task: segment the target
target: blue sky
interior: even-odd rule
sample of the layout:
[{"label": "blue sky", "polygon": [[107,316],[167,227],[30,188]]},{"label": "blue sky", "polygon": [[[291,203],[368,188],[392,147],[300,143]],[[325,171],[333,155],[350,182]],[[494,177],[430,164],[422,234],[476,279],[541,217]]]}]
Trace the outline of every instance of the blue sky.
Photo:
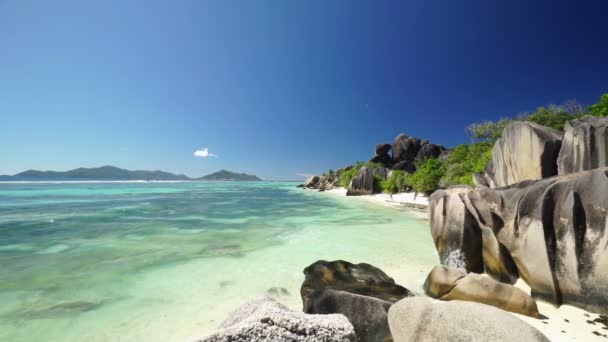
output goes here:
[{"label": "blue sky", "polygon": [[[201,1],[57,0],[52,1],[0,0],[0,174],[12,174],[26,169],[65,170],[81,166],[113,165],[131,169],[159,169],[197,176],[223,169],[253,173],[268,179],[299,179],[298,174],[317,173],[371,157],[376,143],[389,142],[401,132],[450,146],[466,141],[464,127],[473,122],[528,111],[538,106],[574,99],[590,105],[608,90],[608,27],[605,23],[606,1],[444,1]],[[204,148],[216,156],[195,158],[194,151]]]}]

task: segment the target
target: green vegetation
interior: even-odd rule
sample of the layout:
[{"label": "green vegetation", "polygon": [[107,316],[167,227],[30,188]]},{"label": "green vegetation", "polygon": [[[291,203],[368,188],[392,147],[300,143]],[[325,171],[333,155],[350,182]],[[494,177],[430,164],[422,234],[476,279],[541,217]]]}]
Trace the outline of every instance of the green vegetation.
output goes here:
[{"label": "green vegetation", "polygon": [[602,95],[599,102],[589,107],[589,114],[595,116],[605,117],[608,116],[608,93]]},{"label": "green vegetation", "polygon": [[353,178],[356,177],[360,169],[365,166],[365,167],[374,168],[382,166],[382,164],[378,163],[363,162],[357,161],[353,167],[347,170],[342,171],[339,175],[339,184],[340,186],[348,188]]},{"label": "green vegetation", "polygon": [[434,158],[429,158],[417,166],[417,170],[412,174],[407,177],[407,181],[415,192],[429,194],[439,188],[439,183],[445,173],[445,164],[444,162]]},{"label": "green vegetation", "polygon": [[[608,94],[603,94],[597,104],[585,107],[571,100],[559,106],[553,105],[537,108],[534,112],[520,114],[513,118],[504,117],[496,121],[487,121],[472,124],[466,128],[466,132],[472,143],[459,145],[453,149],[451,154],[446,160],[429,159],[416,165],[417,169],[414,173],[408,174],[403,171],[393,170],[388,180],[377,180],[377,186],[384,192],[394,193],[411,190],[428,194],[439,188],[444,188],[454,185],[462,184],[473,185],[473,173],[483,172],[492,157],[492,148],[494,144],[502,135],[504,130],[509,124],[519,121],[529,121],[559,130],[563,130],[566,122],[588,115],[604,117],[608,116]],[[377,167],[381,164],[364,163],[358,162],[353,168],[340,174],[340,186],[348,187],[351,180],[355,177],[362,166]]]},{"label": "green vegetation", "polygon": [[411,185],[407,181],[408,174],[404,171],[400,170],[393,170],[390,175],[387,179],[380,182],[380,187],[383,192],[396,193],[406,191],[411,189]]}]

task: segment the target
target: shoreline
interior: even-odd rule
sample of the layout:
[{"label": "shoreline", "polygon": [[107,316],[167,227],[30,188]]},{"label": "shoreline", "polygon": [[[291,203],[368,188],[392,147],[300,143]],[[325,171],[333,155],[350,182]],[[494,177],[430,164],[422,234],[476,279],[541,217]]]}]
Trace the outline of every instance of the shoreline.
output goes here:
[{"label": "shoreline", "polygon": [[[592,322],[601,315],[570,305],[555,306],[551,303],[535,299],[540,313],[547,318],[538,319],[510,312],[508,312],[539,330],[552,341],[604,341],[608,339],[602,335],[608,335],[608,328]],[[414,197],[414,193],[405,192],[391,195],[383,193],[370,195],[348,196],[348,197],[374,204],[395,209],[414,209],[408,212],[417,217],[427,220],[428,197],[421,195]],[[346,188],[339,187],[330,190],[322,191],[307,189],[317,192],[346,198]],[[514,285],[531,295],[531,290],[528,284],[521,277]],[[427,297],[434,301],[441,301]]]}]

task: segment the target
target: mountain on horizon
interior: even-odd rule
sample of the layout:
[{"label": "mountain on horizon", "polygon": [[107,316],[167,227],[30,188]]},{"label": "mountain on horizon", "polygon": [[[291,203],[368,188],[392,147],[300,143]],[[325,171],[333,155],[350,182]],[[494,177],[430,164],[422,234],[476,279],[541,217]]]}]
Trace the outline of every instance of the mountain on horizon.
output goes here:
[{"label": "mountain on horizon", "polygon": [[67,171],[47,171],[29,170],[13,175],[0,175],[0,181],[88,181],[100,181],[107,180],[118,181],[133,180],[156,181],[187,181],[191,180],[196,181],[224,180],[237,181],[260,181],[261,179],[254,175],[240,174],[224,170],[201,177],[195,178],[191,178],[182,174],[175,174],[158,170],[154,171],[138,170],[127,170],[112,166],[101,166],[103,167],[85,168],[79,168]]}]

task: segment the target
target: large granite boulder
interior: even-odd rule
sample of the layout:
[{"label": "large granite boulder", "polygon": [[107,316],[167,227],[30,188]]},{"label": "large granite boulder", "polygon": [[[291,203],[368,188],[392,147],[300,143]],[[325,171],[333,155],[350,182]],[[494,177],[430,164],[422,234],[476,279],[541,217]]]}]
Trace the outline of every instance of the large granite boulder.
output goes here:
[{"label": "large granite boulder", "polygon": [[416,157],[416,160],[423,161],[430,158],[439,158],[439,157],[445,148],[441,145],[434,144],[430,143],[427,142],[426,144],[421,144],[421,147]]},{"label": "large granite boulder", "polygon": [[218,331],[210,336],[198,341],[207,342],[276,341],[303,342],[313,342],[320,341],[331,342],[335,341],[346,342],[356,341],[355,330],[345,316],[339,314],[323,315],[311,315],[300,312],[293,311],[269,298],[265,298],[246,303],[230,315],[223,323]]},{"label": "large granite boulder", "polygon": [[515,286],[501,283],[489,277],[473,273],[468,274],[464,271],[440,266],[436,266],[429,274],[424,284],[424,288],[427,295],[433,298],[444,300],[459,300],[476,302],[493,306],[509,311],[536,318],[540,317],[536,303],[527,293]]},{"label": "large granite boulder", "polygon": [[390,144],[378,144],[375,149],[375,151],[376,155],[381,156],[383,156],[388,155],[392,147]]},{"label": "large granite boulder", "polygon": [[347,191],[346,195],[349,196],[368,195],[373,194],[374,190],[374,169],[366,167],[362,167],[359,171],[357,175],[352,180]]},{"label": "large granite boulder", "polygon": [[414,161],[421,147],[421,143],[420,139],[410,137],[404,134],[400,134],[394,141],[392,146],[393,152],[393,158],[396,163],[403,161],[412,162]]},{"label": "large granite boulder", "polygon": [[401,161],[396,163],[395,163],[391,169],[394,170],[400,170],[404,171],[408,173],[412,173],[416,171],[416,167],[413,161]]},{"label": "large granite boulder", "polygon": [[319,176],[310,176],[303,184],[303,186],[306,188],[314,188],[317,184],[319,182],[320,178]]},{"label": "large granite boulder", "polygon": [[497,280],[511,283],[518,276],[524,279],[531,287],[533,297],[542,298],[557,305],[571,304],[604,314],[608,311],[608,167],[533,181],[527,181],[499,189],[481,188],[452,188],[435,192],[429,202],[429,209],[432,234],[443,264],[448,264],[444,255],[460,250],[466,257],[466,270],[481,273],[485,269],[488,274]]},{"label": "large granite boulder", "polygon": [[385,167],[391,167],[395,164],[391,156],[387,154],[388,155],[376,155],[369,160],[370,163],[379,163],[383,165]]},{"label": "large granite boulder", "polygon": [[347,318],[353,326],[357,337],[357,341],[362,342],[392,341],[392,339],[388,325],[388,311],[392,303],[372,297],[354,294],[343,291],[338,291],[330,289],[315,290],[311,295],[304,312],[311,314],[341,314],[347,317]]},{"label": "large granite boulder", "polygon": [[330,289],[366,296],[377,298],[389,302],[395,302],[405,297],[412,295],[408,289],[396,284],[394,280],[381,270],[369,264],[364,263],[354,264],[346,261],[340,260],[330,262],[323,260],[319,260],[304,269],[305,278],[300,291],[302,299],[304,310],[309,307],[309,303],[312,293],[317,290]]},{"label": "large granite boulder", "polygon": [[470,272],[482,273],[484,269],[482,257],[482,244],[481,229],[477,223],[474,216],[468,211],[462,198],[474,190],[468,186],[462,186],[448,189],[435,191],[429,198],[429,204],[428,211],[431,229],[431,234],[439,256],[441,264],[456,267],[460,267],[455,263],[460,263]]},{"label": "large granite boulder", "polygon": [[587,116],[580,119],[567,122],[565,126],[565,133],[563,138],[562,145],[557,162],[558,166],[558,174],[562,175],[602,167],[608,166],[608,118],[604,117],[597,117]]},{"label": "large granite boulder", "polygon": [[514,122],[504,129],[502,137],[496,141],[492,151],[492,161],[485,170],[492,187],[501,187],[517,183],[526,180],[535,180],[557,175],[557,160],[561,144],[562,132],[530,122]]},{"label": "large granite boulder", "polygon": [[383,167],[376,167],[375,169],[374,167],[373,173],[374,177],[378,178],[382,180],[386,180],[388,178],[388,174],[389,174],[391,170],[387,168]]},{"label": "large granite boulder", "polygon": [[432,302],[428,299],[420,297],[412,297],[401,300],[390,307],[388,316],[390,331],[395,342],[474,341],[532,342],[537,341],[548,342],[549,340],[539,331],[515,316],[497,308],[479,303],[459,301],[441,302]]}]

